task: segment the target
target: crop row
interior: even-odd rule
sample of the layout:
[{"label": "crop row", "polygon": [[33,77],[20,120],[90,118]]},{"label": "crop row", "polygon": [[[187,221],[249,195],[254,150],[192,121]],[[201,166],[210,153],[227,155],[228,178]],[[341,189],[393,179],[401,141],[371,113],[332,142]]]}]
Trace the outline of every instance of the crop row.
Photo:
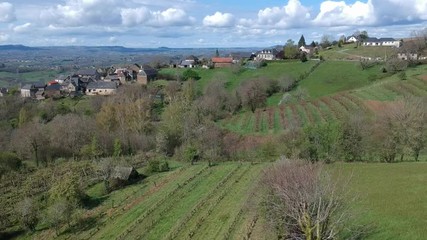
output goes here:
[{"label": "crop row", "polygon": [[[79,238],[84,239],[91,239],[95,234],[99,232],[101,228],[106,226],[120,216],[124,214],[129,207],[128,200],[132,198],[137,199],[132,202],[132,205],[136,205],[143,200],[139,199],[137,193],[143,189],[143,186],[137,190],[134,190],[127,194],[118,202],[115,199],[114,205],[115,211],[110,212],[109,216],[105,220],[98,223],[98,227],[89,231],[88,236],[79,236]],[[174,179],[182,173],[187,167],[182,167],[177,170],[171,175],[165,178],[159,183],[155,184],[148,192],[142,191],[144,199],[157,192],[153,189],[157,189],[156,185],[162,185],[166,184]],[[103,211],[99,216],[102,217],[107,216],[105,208],[97,208],[97,212]],[[94,213],[90,213],[93,215]]]},{"label": "crop row", "polygon": [[237,179],[234,180],[231,184],[224,188],[223,188],[221,192],[214,201],[214,202],[210,204],[205,213],[205,214],[201,216],[197,219],[196,224],[193,228],[190,229],[188,236],[190,238],[194,237],[197,231],[202,225],[205,221],[213,213],[215,209],[218,205],[227,195],[230,191],[235,185],[235,184],[239,182],[242,177],[245,176],[250,169],[248,166],[242,173],[238,175]]},{"label": "crop row", "polygon": [[225,177],[207,194],[207,196],[200,200],[192,209],[187,215],[183,217],[177,225],[170,231],[168,236],[167,239],[176,239],[176,238],[178,234],[185,226],[192,217],[208,203],[208,200],[212,199],[216,193],[223,185],[227,183],[234,174],[240,169],[240,164],[239,167],[235,168]]},{"label": "crop row", "polygon": [[[150,216],[153,212],[157,210],[167,201],[171,199],[172,199],[173,194],[174,195],[191,183],[199,176],[200,176],[206,172],[206,171],[210,168],[206,166],[193,175],[182,183],[183,184],[178,184],[172,191],[165,195],[162,199],[158,201],[154,204],[146,211],[137,218],[126,230],[126,231],[121,234],[116,238],[119,239],[126,239],[127,235],[132,232],[135,228]],[[147,230],[151,228],[150,227],[157,223],[159,219],[155,220],[148,224]],[[165,211],[174,206],[171,204],[167,206]],[[161,216],[164,212],[161,212],[159,215]],[[211,173],[212,171],[208,172]]]}]

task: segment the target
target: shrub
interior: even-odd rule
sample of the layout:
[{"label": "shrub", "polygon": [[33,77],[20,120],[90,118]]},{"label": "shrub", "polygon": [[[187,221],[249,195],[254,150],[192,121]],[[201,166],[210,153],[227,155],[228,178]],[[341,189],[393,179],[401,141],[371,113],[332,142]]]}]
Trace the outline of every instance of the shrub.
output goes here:
[{"label": "shrub", "polygon": [[33,232],[35,229],[38,223],[39,219],[39,214],[37,210],[36,205],[31,198],[27,198],[22,201],[18,203],[17,208],[18,217],[23,227]]},{"label": "shrub", "polygon": [[152,173],[159,172],[160,166],[160,161],[158,160],[150,160],[147,167],[147,171],[148,173]]},{"label": "shrub", "polygon": [[160,163],[159,167],[159,171],[161,172],[165,172],[170,170],[170,169],[169,165],[167,161],[164,161]]},{"label": "shrub", "polygon": [[407,80],[407,76],[405,71],[403,71],[399,73],[398,76],[400,80]]},{"label": "shrub", "polygon": [[184,71],[182,75],[182,80],[186,81],[187,80],[191,79],[195,80],[199,80],[200,78],[199,74],[195,71],[191,69],[188,69]]},{"label": "shrub", "polygon": [[148,173],[165,172],[170,170],[170,168],[168,162],[164,160],[163,161],[157,160],[152,160],[148,162],[147,171]]},{"label": "shrub", "polygon": [[10,171],[14,171],[19,169],[22,163],[21,162],[21,161],[15,153],[9,152],[0,152],[0,176]]}]

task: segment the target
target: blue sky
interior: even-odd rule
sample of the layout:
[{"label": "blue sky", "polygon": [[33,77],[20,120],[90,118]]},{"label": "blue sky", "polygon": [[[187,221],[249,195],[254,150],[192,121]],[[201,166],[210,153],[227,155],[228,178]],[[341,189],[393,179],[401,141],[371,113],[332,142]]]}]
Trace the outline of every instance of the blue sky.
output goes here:
[{"label": "blue sky", "polygon": [[220,0],[216,1],[196,0],[46,0],[42,2],[31,0],[14,0],[0,1],[0,44],[23,44],[31,46],[102,45],[119,45],[131,47],[261,47],[283,44],[289,39],[298,40],[303,33],[307,41],[319,41],[324,34],[336,39],[343,35],[350,35],[357,30],[367,30],[370,36],[403,38],[411,36],[411,32],[424,29],[427,25],[427,0],[362,0],[358,1],[270,0]]}]

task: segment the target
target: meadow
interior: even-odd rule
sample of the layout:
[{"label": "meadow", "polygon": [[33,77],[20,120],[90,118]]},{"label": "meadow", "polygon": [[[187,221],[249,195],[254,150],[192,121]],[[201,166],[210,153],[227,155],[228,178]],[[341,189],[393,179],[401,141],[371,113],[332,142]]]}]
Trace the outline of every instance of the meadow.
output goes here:
[{"label": "meadow", "polygon": [[[277,104],[277,96],[273,96],[273,100],[269,99],[270,104],[266,107],[257,109],[254,113],[245,110],[231,117],[220,122],[221,126],[239,134],[248,134],[265,135],[279,133],[293,126],[303,126],[309,124],[315,124],[344,119],[351,114],[360,113],[372,115],[385,104],[390,103],[405,96],[427,96],[427,68],[425,64],[406,70],[407,80],[402,80],[396,75],[381,75],[380,66],[375,66],[367,70],[362,70],[353,62],[325,61],[316,70],[305,79],[300,82],[298,88],[305,89],[308,94],[305,99],[301,101]],[[375,74],[374,78],[370,77]]]},{"label": "meadow", "polygon": [[[209,168],[206,163],[201,162],[194,165],[175,163],[172,171],[151,176],[138,183],[108,194],[103,194],[102,185],[98,184],[87,190],[87,194],[98,204],[86,214],[86,225],[62,231],[58,238],[63,239],[228,239],[274,239],[274,232],[269,229],[261,209],[258,182],[263,172],[271,163],[256,164],[231,162],[218,164]],[[370,164],[360,163],[338,163],[326,166],[326,170],[337,176],[351,176],[349,188],[352,197],[357,197],[352,208],[355,223],[367,226],[369,230],[367,239],[422,239],[427,233],[425,228],[427,192],[425,185],[427,178],[427,163]],[[41,228],[35,234],[27,237],[33,239],[45,239],[54,237],[54,231]]]}]

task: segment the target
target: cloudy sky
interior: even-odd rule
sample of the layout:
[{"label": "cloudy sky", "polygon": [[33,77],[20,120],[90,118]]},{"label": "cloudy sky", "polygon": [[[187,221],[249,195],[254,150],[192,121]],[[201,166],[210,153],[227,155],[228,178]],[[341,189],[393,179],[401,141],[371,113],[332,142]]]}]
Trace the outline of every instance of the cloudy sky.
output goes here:
[{"label": "cloudy sky", "polygon": [[338,39],[342,35],[350,35],[357,30],[367,30],[370,36],[402,38],[409,36],[412,31],[427,28],[427,0],[366,0],[356,1],[352,0],[338,1],[306,0],[218,0],[214,1],[202,0],[45,0],[41,1],[27,0],[0,1],[0,44],[24,44],[29,46],[100,45],[120,45],[130,47],[246,47],[257,46],[262,47],[285,43],[287,39],[298,40],[303,33],[307,41],[318,41],[324,33]]}]

